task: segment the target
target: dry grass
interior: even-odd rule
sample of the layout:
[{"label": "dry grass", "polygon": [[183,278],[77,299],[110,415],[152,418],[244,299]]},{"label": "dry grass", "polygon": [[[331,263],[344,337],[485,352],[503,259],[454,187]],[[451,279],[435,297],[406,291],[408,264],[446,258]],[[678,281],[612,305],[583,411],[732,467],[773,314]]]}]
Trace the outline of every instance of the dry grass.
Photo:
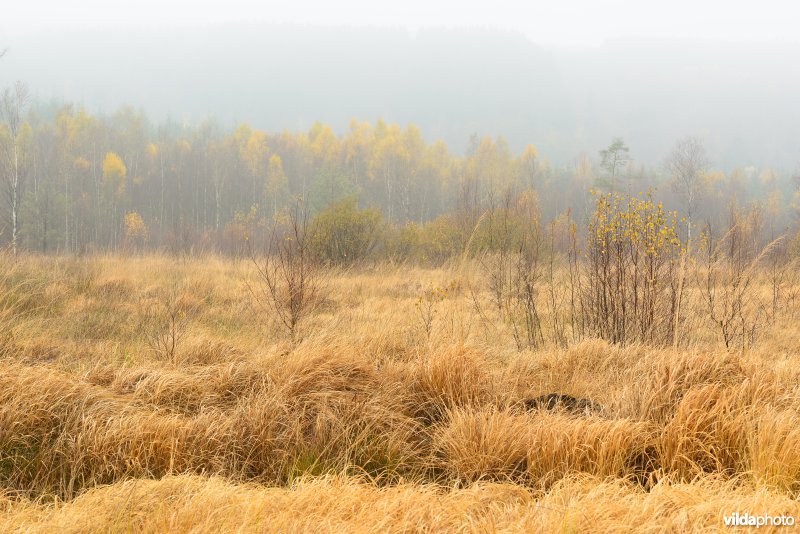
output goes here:
[{"label": "dry grass", "polygon": [[223,479],[192,476],[171,476],[156,480],[131,480],[91,490],[68,502],[45,506],[26,501],[0,500],[0,530],[7,532],[304,532],[409,532],[413,531],[478,532],[706,532],[723,531],[723,516],[737,510],[756,510],[760,513],[800,515],[800,504],[781,493],[712,479],[700,479],[691,484],[660,483],[648,493],[619,482],[577,476],[561,480],[546,494],[514,484],[484,483],[448,491],[429,485],[401,484],[383,488],[352,477],[327,477],[301,480],[287,488],[268,488],[247,484],[234,484]]},{"label": "dry grass", "polygon": [[[385,531],[434,530],[503,531],[722,530],[722,515],[735,512],[800,514],[800,363],[800,337],[790,319],[778,320],[747,350],[726,351],[700,316],[692,317],[694,338],[677,350],[636,345],[621,348],[590,339],[565,349],[547,346],[535,351],[518,351],[508,327],[499,317],[475,313],[474,295],[487,297],[477,270],[466,264],[453,271],[384,266],[332,277],[329,300],[304,324],[300,343],[289,341],[252,300],[247,284],[256,282],[250,265],[211,258],[177,262],[161,257],[103,259],[24,258],[14,264],[3,258],[0,300],[0,531]],[[151,310],[177,289],[173,304],[185,312],[185,332],[172,355],[151,348],[142,327]],[[590,399],[604,407],[592,416],[522,408],[523,401],[552,391]],[[430,337],[414,305],[431,287],[451,288],[435,306]]]}]

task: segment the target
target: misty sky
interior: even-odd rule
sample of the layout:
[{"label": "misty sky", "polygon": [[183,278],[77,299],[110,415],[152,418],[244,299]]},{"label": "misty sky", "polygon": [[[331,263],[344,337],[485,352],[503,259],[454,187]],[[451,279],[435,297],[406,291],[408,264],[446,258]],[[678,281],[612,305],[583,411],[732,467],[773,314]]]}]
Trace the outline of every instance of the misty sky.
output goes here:
[{"label": "misty sky", "polygon": [[10,0],[0,19],[0,37],[11,41],[15,37],[56,29],[94,29],[195,26],[226,22],[285,22],[320,25],[397,26],[413,29],[428,27],[487,27],[520,31],[536,43],[596,45],[610,38],[625,37],[645,37],[739,41],[799,41],[798,22],[800,11],[797,2],[772,0],[751,1],[733,0],[673,0],[666,2],[611,0],[553,0],[532,2],[501,0],[489,2],[473,0],[413,0],[378,2],[374,0],[295,0],[291,2],[254,2],[250,0],[78,0]]}]

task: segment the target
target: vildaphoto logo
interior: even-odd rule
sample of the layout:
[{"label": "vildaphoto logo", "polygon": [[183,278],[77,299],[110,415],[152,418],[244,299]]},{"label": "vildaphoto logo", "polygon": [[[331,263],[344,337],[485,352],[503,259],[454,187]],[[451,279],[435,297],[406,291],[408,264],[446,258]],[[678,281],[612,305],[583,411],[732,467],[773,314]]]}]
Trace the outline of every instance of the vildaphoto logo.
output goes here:
[{"label": "vildaphoto logo", "polygon": [[741,514],[737,512],[736,513],[724,516],[723,519],[726,526],[754,526],[757,528],[764,526],[795,526],[795,519],[793,516],[779,515],[772,516],[767,514],[755,515],[748,513]]}]

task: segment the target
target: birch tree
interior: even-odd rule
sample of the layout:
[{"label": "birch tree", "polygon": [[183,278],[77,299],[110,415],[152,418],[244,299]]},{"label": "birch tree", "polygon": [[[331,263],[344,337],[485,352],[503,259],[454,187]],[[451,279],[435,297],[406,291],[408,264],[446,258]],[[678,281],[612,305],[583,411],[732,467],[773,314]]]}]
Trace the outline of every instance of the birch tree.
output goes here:
[{"label": "birch tree", "polygon": [[18,82],[11,88],[7,88],[0,99],[0,125],[3,129],[0,133],[0,147],[2,162],[0,169],[0,176],[3,189],[3,196],[10,213],[11,239],[12,254],[17,255],[19,224],[19,213],[25,177],[25,173],[27,169],[23,135],[26,129],[23,117],[24,110],[28,102],[28,89],[22,82]]},{"label": "birch tree", "polygon": [[678,141],[675,145],[667,160],[667,165],[672,175],[672,187],[675,192],[684,202],[687,216],[687,247],[691,245],[692,239],[692,225],[698,201],[705,187],[704,174],[708,166],[708,161],[704,145],[701,140],[695,137],[687,137]]}]

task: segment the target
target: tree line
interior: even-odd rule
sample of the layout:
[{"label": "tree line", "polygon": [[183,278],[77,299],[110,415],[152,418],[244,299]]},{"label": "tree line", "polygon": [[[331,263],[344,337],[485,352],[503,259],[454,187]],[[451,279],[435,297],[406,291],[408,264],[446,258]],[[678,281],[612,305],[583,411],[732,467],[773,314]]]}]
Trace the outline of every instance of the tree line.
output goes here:
[{"label": "tree line", "polygon": [[[593,208],[589,190],[634,192],[655,190],[659,199],[689,218],[682,231],[691,237],[691,220],[724,222],[735,210],[758,209],[773,233],[782,233],[795,227],[800,209],[800,181],[791,174],[749,167],[723,172],[712,167],[698,138],[680,139],[661,165],[650,167],[640,164],[622,139],[616,139],[593,155],[580,153],[569,165],[554,165],[531,144],[515,154],[504,139],[472,136],[464,153],[456,156],[443,141],[427,142],[418,126],[352,120],[345,132],[337,133],[331,126],[317,122],[307,132],[265,132],[243,123],[227,129],[212,119],[193,125],[168,121],[155,125],[142,113],[126,107],[111,115],[94,115],[75,105],[30,105],[26,86],[18,84],[3,91],[0,103],[0,243],[10,248],[45,253],[77,253],[131,249],[144,250],[241,252],[248,237],[264,233],[296,202],[301,202],[312,216],[333,209],[335,213],[349,213],[349,209],[369,211],[370,228],[379,224],[393,231],[396,250],[410,234],[449,241],[430,245],[444,254],[464,246],[483,215],[514,201],[536,199],[539,220],[550,221],[567,212],[576,220],[586,219]],[[325,224],[336,224],[329,212]]]}]

